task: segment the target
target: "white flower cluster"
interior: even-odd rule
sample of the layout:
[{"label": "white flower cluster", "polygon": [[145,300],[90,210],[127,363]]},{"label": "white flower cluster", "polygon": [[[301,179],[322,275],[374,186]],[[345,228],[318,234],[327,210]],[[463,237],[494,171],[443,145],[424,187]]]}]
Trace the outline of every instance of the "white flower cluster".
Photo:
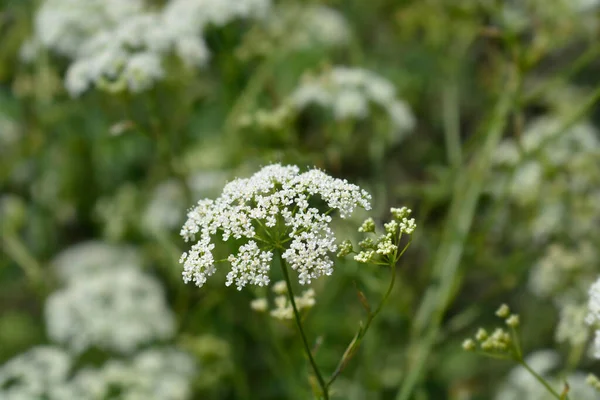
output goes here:
[{"label": "white flower cluster", "polygon": [[393,128],[391,134],[391,142],[398,142],[415,127],[415,119],[408,105],[396,96],[396,89],[392,83],[375,73],[365,69],[336,66],[315,77],[307,77],[291,95],[290,101],[294,108],[301,111],[309,106],[322,107],[331,110],[335,118],[339,120],[350,119],[363,119],[371,114],[371,103],[386,113]]},{"label": "white flower cluster", "polygon": [[588,324],[596,329],[595,331],[594,354],[596,358],[600,358],[600,279],[598,279],[591,287],[589,290],[588,313],[586,320]]},{"label": "white flower cluster", "polygon": [[502,199],[507,196],[518,209],[524,211],[529,217],[525,220],[528,225],[527,231],[533,238],[543,240],[558,232],[567,232],[574,237],[587,236],[600,221],[600,166],[598,155],[600,151],[600,140],[597,130],[589,124],[581,123],[564,130],[560,119],[544,117],[533,121],[525,130],[520,141],[508,139],[500,145],[494,159],[497,173],[489,188],[490,192],[495,196]]},{"label": "white flower cluster", "polygon": [[559,306],[559,321],[555,333],[555,340],[559,343],[567,343],[573,347],[578,347],[584,345],[588,340],[590,336],[590,327],[587,325],[586,320],[588,313],[587,305],[584,304],[567,303]]},{"label": "white flower cluster", "polygon": [[172,0],[161,10],[152,10],[143,0],[46,0],[41,6],[36,16],[36,28],[33,39],[26,44],[22,53],[29,58],[33,42],[69,57],[73,61],[66,74],[65,85],[70,94],[75,97],[80,95],[94,85],[113,91],[128,90],[135,93],[147,90],[157,81],[165,77],[162,59],[174,53],[189,68],[201,67],[207,64],[210,54],[202,36],[205,29],[211,25],[221,26],[239,18],[259,18],[264,16],[270,8],[270,0]]},{"label": "white flower cluster", "polygon": [[135,265],[117,270],[108,270],[71,283],[61,290],[55,292],[48,298],[45,308],[48,334],[51,339],[68,347],[75,352],[82,352],[92,347],[96,347],[121,353],[129,353],[141,346],[155,340],[168,340],[174,335],[175,325],[174,317],[165,302],[162,288],[157,280],[142,273]]},{"label": "white flower cluster", "polygon": [[[272,290],[276,295],[274,301],[275,307],[270,311],[270,315],[275,318],[281,320],[290,320],[294,318],[293,307],[289,299],[288,294],[287,285],[285,281],[278,281],[272,286]],[[312,308],[316,303],[315,296],[315,292],[311,287],[302,293],[300,297],[294,296],[294,301],[299,312]],[[264,312],[268,310],[269,306],[268,300],[263,297],[252,300],[250,305],[253,310],[259,312]]]},{"label": "white flower cluster", "polygon": [[[599,0],[525,0],[523,1],[512,1],[504,2],[502,8],[500,15],[502,24],[512,30],[519,31],[537,26],[538,30],[540,25],[548,29],[560,27],[570,23],[572,25],[576,21],[575,29],[592,29],[596,26],[593,16],[593,12],[600,4]],[[573,30],[569,29],[567,35],[573,35]],[[560,34],[565,29],[561,29],[558,33]]]},{"label": "white flower cluster", "polygon": [[246,35],[243,43],[238,50],[238,54],[244,58],[255,56],[263,56],[284,49],[288,51],[311,49],[318,47],[325,48],[346,46],[350,38],[350,27],[347,20],[338,10],[322,5],[309,4],[305,6],[297,4],[283,4],[274,8],[268,17],[263,20]]},{"label": "white flower cluster", "polygon": [[74,399],[81,400],[116,399],[183,400],[191,398],[191,381],[197,369],[193,359],[189,355],[170,348],[147,350],[138,354],[130,361],[111,359],[98,369],[85,367],[72,374],[75,363],[71,355],[63,350],[48,346],[42,346],[31,350],[10,360],[0,367],[0,398],[7,400],[21,400],[36,399],[57,400]]},{"label": "white flower cluster", "polygon": [[581,299],[580,293],[584,293],[587,289],[590,279],[594,277],[597,257],[597,252],[593,244],[589,242],[582,242],[576,247],[572,249],[558,243],[549,245],[543,257],[538,260],[531,270],[528,283],[529,290],[539,297],[552,299],[557,304],[568,302]]},{"label": "white flower cluster", "polygon": [[181,224],[183,217],[181,210],[185,205],[185,196],[184,189],[180,183],[173,179],[171,179],[160,184],[154,189],[142,216],[142,226],[146,229],[152,232],[160,232],[173,230]]},{"label": "white flower cluster", "polygon": [[66,346],[72,351],[78,353],[93,347],[121,353],[130,353],[143,345],[153,341],[170,339],[175,333],[175,320],[165,301],[163,291],[159,282],[152,277],[143,273],[136,263],[128,263],[138,258],[126,248],[115,247],[111,252],[110,246],[97,243],[89,243],[76,247],[72,252],[66,251],[54,261],[58,275],[67,283],[64,288],[50,295],[45,305],[45,313],[48,336],[54,341]]},{"label": "white flower cluster", "polygon": [[34,27],[34,36],[32,40],[38,42],[41,46],[59,54],[72,58],[76,57],[82,45],[100,31],[112,28],[138,14],[144,9],[144,0],[44,0],[35,14]]},{"label": "white flower cluster", "polygon": [[588,290],[589,282],[595,278],[598,253],[594,245],[588,241],[583,241],[574,248],[570,248],[558,243],[549,244],[544,255],[535,263],[529,275],[528,287],[531,292],[540,297],[551,300],[558,310],[558,323],[555,333],[555,340],[560,343],[567,342],[574,346],[580,345],[586,342],[590,334],[590,329],[585,323],[586,309],[585,305],[586,301],[584,295]]},{"label": "white flower cluster", "polygon": [[61,390],[64,386],[68,378],[72,364],[71,356],[67,353],[60,349],[48,346],[41,346],[32,349],[22,354],[17,356],[0,366],[0,398],[7,400],[41,399],[58,400],[69,398],[63,396]]},{"label": "white flower cluster", "polygon": [[183,400],[191,398],[191,381],[196,371],[196,366],[192,358],[187,354],[171,349],[152,349],[137,354],[131,361],[109,360],[99,369],[85,368],[76,374],[63,390],[65,395],[62,399],[75,399],[88,400],[113,398],[120,399],[175,400]]},{"label": "white flower cluster", "polygon": [[188,218],[180,233],[187,241],[199,239],[181,258],[180,262],[184,265],[183,277],[185,282],[193,281],[197,286],[202,286],[216,270],[212,251],[215,245],[210,238],[219,232],[223,241],[231,239],[249,239],[239,249],[239,253],[230,255],[228,259],[234,266],[227,277],[227,285],[235,283],[239,291],[247,284],[263,286],[269,283],[268,272],[274,249],[283,252],[282,257],[297,274],[301,284],[306,284],[322,275],[330,275],[333,271],[333,263],[328,254],[336,251],[335,237],[329,225],[332,219],[328,212],[322,213],[310,203],[321,200],[331,210],[338,210],[342,218],[348,217],[357,206],[370,209],[370,195],[359,187],[344,180],[334,178],[317,169],[301,173],[298,167],[275,164],[263,168],[250,178],[233,180],[225,186],[220,197],[215,200],[204,199],[199,201],[197,206],[188,213]]},{"label": "white flower cluster", "polygon": [[[569,384],[569,398],[580,400],[590,400],[597,399],[597,394],[595,390],[586,383],[586,374],[576,371],[571,373],[566,376],[558,376],[553,373],[559,365],[559,356],[554,350],[542,350],[529,355],[525,360],[530,367],[550,383],[550,385],[560,394],[563,390],[565,382]],[[538,400],[546,400],[551,397],[547,389],[521,365],[511,370],[505,382],[495,396],[495,400],[513,400],[517,399]]]},{"label": "white flower cluster", "polygon": [[125,246],[112,244],[100,241],[87,241],[71,246],[55,256],[51,263],[54,271],[60,280],[64,283],[86,278],[94,275],[99,272],[109,270],[113,271],[125,266],[136,265],[141,265],[142,261],[140,256],[133,248]]}]

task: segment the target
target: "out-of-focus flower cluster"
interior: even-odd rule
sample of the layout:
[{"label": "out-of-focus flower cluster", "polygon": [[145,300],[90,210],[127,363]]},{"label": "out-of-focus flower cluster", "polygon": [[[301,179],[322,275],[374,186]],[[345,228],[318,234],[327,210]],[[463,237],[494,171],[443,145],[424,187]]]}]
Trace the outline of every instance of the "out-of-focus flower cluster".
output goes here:
[{"label": "out-of-focus flower cluster", "polygon": [[521,140],[507,139],[500,146],[495,154],[495,161],[498,170],[490,189],[494,196],[510,199],[514,207],[529,217],[525,219],[527,223],[523,236],[518,235],[517,240],[530,240],[545,241],[560,234],[566,234],[573,238],[582,238],[589,234],[600,221],[600,164],[598,156],[600,149],[600,141],[597,130],[589,124],[582,123],[566,128],[558,118],[544,117],[533,121],[523,132]]},{"label": "out-of-focus flower cluster", "polygon": [[596,129],[585,122],[566,127],[558,118],[542,117],[535,120],[527,126],[520,140],[508,139],[502,143],[495,155],[496,174],[490,188],[492,195],[499,199],[504,199],[504,211],[518,217],[509,220],[518,220],[519,228],[510,227],[514,238],[521,246],[525,243],[533,243],[543,254],[530,270],[528,288],[538,296],[552,301],[558,309],[559,322],[556,331],[556,340],[575,346],[585,345],[589,336],[589,329],[584,322],[586,303],[585,295],[590,281],[595,278],[596,259],[600,256],[594,243],[599,239],[596,227],[600,222],[600,138]]},{"label": "out-of-focus flower cluster", "polygon": [[222,26],[236,19],[263,18],[270,9],[270,0],[172,0],[158,11],[142,0],[110,1],[59,0],[45,0],[36,14],[34,36],[23,48],[22,55],[26,60],[31,58],[36,47],[42,47],[67,57],[72,61],[66,74],[65,85],[70,94],[76,98],[91,87],[96,86],[109,91],[129,91],[135,93],[149,89],[157,81],[167,78],[164,62],[165,57],[173,55],[189,68],[203,67],[209,61],[210,53],[202,35],[209,26]]},{"label": "out-of-focus flower cluster", "polygon": [[73,355],[59,348],[48,346],[34,348],[23,354],[15,357],[0,367],[0,395],[7,400],[30,399],[44,399],[53,400],[76,399],[85,400],[112,399],[184,400],[191,398],[190,382],[196,371],[195,363],[188,354],[171,349],[150,349],[139,353],[130,361],[110,360],[98,368],[84,368],[73,373],[76,361]]},{"label": "out-of-focus flower cluster", "polygon": [[586,322],[595,329],[594,354],[595,358],[600,358],[600,278],[589,288],[588,314],[586,318]]},{"label": "out-of-focus flower cluster", "polygon": [[350,39],[351,31],[349,24],[345,17],[335,9],[322,5],[313,5],[301,6],[297,4],[282,4],[273,8],[268,18],[263,19],[247,33],[242,44],[236,53],[244,59],[256,56],[267,56],[276,51],[297,51],[317,47],[333,48],[347,45]]},{"label": "out-of-focus flower cluster", "polygon": [[282,127],[285,122],[313,109],[320,109],[331,115],[335,121],[348,121],[359,122],[369,119],[376,119],[381,122],[385,120],[386,128],[378,131],[384,134],[384,142],[391,144],[399,143],[415,127],[415,119],[410,108],[404,101],[397,97],[396,88],[391,82],[375,73],[366,69],[341,66],[336,66],[327,69],[318,75],[306,75],[298,87],[283,101],[281,106],[269,111],[260,110],[251,115],[245,115],[240,118],[239,125],[243,127],[258,127],[264,129],[277,129]]},{"label": "out-of-focus flower cluster", "polygon": [[[202,286],[208,277],[216,273],[216,264],[213,254],[214,244],[211,237],[219,234],[223,241],[245,239],[244,243],[240,246],[238,254],[231,254],[227,259],[233,267],[227,276],[227,285],[235,284],[239,291],[248,284],[263,286],[268,285],[270,281],[268,274],[275,251],[281,252],[281,256],[298,275],[299,282],[304,285],[323,275],[332,275],[333,263],[329,255],[337,250],[334,235],[329,225],[333,218],[328,214],[336,209],[342,218],[349,216],[356,207],[370,208],[370,195],[359,187],[344,180],[334,178],[317,169],[301,173],[298,167],[273,164],[262,169],[250,178],[233,180],[225,186],[221,195],[215,200],[205,199],[199,201],[197,206],[188,213],[188,218],[180,233],[187,241],[196,240],[189,251],[183,254],[180,261],[184,266],[183,277],[186,282],[192,281],[198,286]],[[325,214],[312,204],[319,201],[324,202],[328,209]]]},{"label": "out-of-focus flower cluster", "polygon": [[[287,286],[285,281],[279,281],[272,285],[272,290],[276,296],[273,300],[275,307],[270,310],[270,315],[275,318],[281,320],[292,320],[294,317],[293,308],[289,296]],[[302,293],[301,296],[295,296],[294,299],[296,306],[299,312],[310,309],[316,304],[315,297],[315,293],[313,289],[309,288]],[[269,308],[269,303],[267,297],[259,297],[251,302],[250,307],[257,312],[266,312]]]},{"label": "out-of-focus flower cluster", "polygon": [[139,262],[139,258],[134,251],[125,247],[114,247],[108,244],[91,242],[78,245],[66,250],[58,256],[54,263],[58,275],[66,284],[63,288],[53,293],[47,300],[45,309],[48,334],[51,339],[78,353],[94,347],[119,353],[131,353],[141,346],[152,342],[170,339],[174,335],[175,329],[174,317],[166,304],[161,285],[152,277],[142,272]]},{"label": "out-of-focus flower cluster", "polygon": [[[598,394],[592,387],[588,385],[586,375],[578,371],[570,372],[566,377],[556,373],[560,362],[560,357],[556,351],[552,350],[541,350],[533,353],[526,357],[525,361],[529,367],[545,379],[556,392],[562,393],[565,387],[565,383],[569,385],[568,394],[569,398],[581,400],[589,400],[596,399]],[[550,396],[546,388],[537,380],[523,366],[517,366],[509,372],[508,376],[496,395],[494,400],[511,400],[518,399],[547,400]]]},{"label": "out-of-focus flower cluster", "polygon": [[[190,355],[171,347],[157,344],[172,339],[175,333],[174,315],[168,309],[160,283],[141,269],[142,258],[131,248],[99,242],[85,242],[66,249],[53,259],[52,266],[63,287],[49,296],[45,305],[45,314],[48,337],[54,346],[37,347],[15,357],[0,367],[0,398],[13,399],[45,398],[51,400],[76,399],[89,400],[113,398],[124,399],[158,399],[183,400],[191,397],[190,381],[196,372],[195,361]],[[92,349],[104,350],[106,355],[114,355],[101,366],[89,367],[81,363],[80,354]],[[132,357],[126,360],[117,358],[121,356]]]}]

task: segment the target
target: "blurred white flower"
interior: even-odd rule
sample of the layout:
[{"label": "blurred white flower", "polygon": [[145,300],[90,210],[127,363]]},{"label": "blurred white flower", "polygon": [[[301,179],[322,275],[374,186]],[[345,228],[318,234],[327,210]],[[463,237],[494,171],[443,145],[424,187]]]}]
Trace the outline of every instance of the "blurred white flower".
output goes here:
[{"label": "blurred white flower", "polygon": [[266,17],[271,8],[271,0],[172,0],[166,6],[164,10],[164,20],[166,25],[170,28],[179,32],[190,34],[200,34],[208,26],[222,26],[237,19],[258,19]]},{"label": "blurred white flower", "polygon": [[116,245],[107,243],[100,241],[85,241],[67,248],[57,255],[51,262],[55,272],[62,282],[69,282],[80,279],[84,280],[93,275],[104,272],[118,270],[123,267],[143,265],[140,255],[133,248],[121,245]]},{"label": "blurred white flower", "polygon": [[187,180],[189,186],[192,193],[196,198],[215,197],[220,193],[221,189],[227,182],[229,175],[227,172],[218,170],[206,170],[193,173]]},{"label": "blurred white flower", "polygon": [[397,143],[415,127],[415,119],[407,104],[396,96],[396,89],[392,83],[372,72],[361,68],[352,68],[337,66],[315,77],[308,77],[293,92],[290,97],[290,102],[296,109],[300,111],[312,105],[330,109],[336,119],[364,119],[372,113],[371,105],[375,105],[386,113],[392,128],[389,139]]},{"label": "blurred white flower", "polygon": [[121,22],[141,12],[144,6],[144,0],[44,0],[36,13],[34,27],[34,40],[38,41],[46,48],[68,57],[75,57],[84,43],[100,31],[112,29]]},{"label": "blurred white flower", "polygon": [[600,166],[598,154],[600,154],[600,137],[597,130],[590,124],[584,122],[565,128],[562,120],[555,117],[540,117],[528,124],[519,141],[508,139],[502,142],[494,158],[496,169],[496,175],[489,183],[489,193],[501,200],[509,199],[528,216],[524,220],[528,237],[538,241],[545,241],[559,233],[566,233],[574,238],[585,238],[600,221],[600,192],[597,188],[600,184]]},{"label": "blurred white flower", "polygon": [[63,391],[68,395],[62,399],[92,400],[109,398],[113,399],[166,400],[185,400],[191,398],[191,383],[197,369],[193,359],[187,354],[173,349],[158,349],[147,350],[136,355],[131,361],[109,360],[101,367],[96,369],[86,368],[77,373]]},{"label": "blurred white flower", "polygon": [[[294,311],[291,302],[286,294],[278,295],[274,300],[275,306],[270,312],[270,315],[275,318],[281,320],[290,320],[294,318]],[[298,297],[294,295],[294,299],[298,311],[301,312],[306,309],[310,309],[316,304],[315,295],[315,291],[311,288],[307,289]]]},{"label": "blurred white flower", "polygon": [[588,314],[586,318],[586,321],[588,324],[596,329],[595,334],[594,350],[594,354],[596,358],[600,358],[600,279],[598,279],[592,285],[589,290],[588,310]]},{"label": "blurred white flower", "polygon": [[[586,375],[576,371],[567,375],[566,377],[560,377],[554,374],[555,370],[559,365],[560,358],[554,350],[541,350],[530,355],[525,359],[529,366],[541,376],[548,381],[550,385],[558,392],[562,392],[565,381],[569,386],[569,397],[580,400],[592,400],[597,398],[597,394],[593,388],[586,384]],[[513,400],[517,399],[538,400],[547,400],[551,396],[546,388],[521,365],[512,369],[508,375],[505,382],[495,396],[495,400]]]},{"label": "blurred white flower", "polygon": [[153,191],[150,197],[150,200],[142,216],[142,225],[147,229],[153,232],[160,232],[172,230],[176,227],[181,225],[184,217],[182,210],[186,206],[185,201],[185,193],[180,183],[175,180],[168,180],[158,185]]},{"label": "blurred white flower", "polygon": [[136,93],[149,89],[155,82],[166,78],[162,62],[165,57],[175,55],[189,68],[204,67],[208,62],[210,54],[203,37],[204,30],[210,26],[221,26],[238,19],[249,19],[264,18],[270,10],[270,0],[172,0],[159,10],[152,9],[144,0],[44,0],[37,11],[34,36],[24,44],[21,53],[24,60],[32,59],[37,51],[37,44],[72,60],[66,75],[65,86],[73,98],[79,96],[94,85],[109,91],[128,91]]},{"label": "blurred white flower", "polygon": [[164,77],[165,73],[161,65],[161,59],[154,53],[145,52],[132,55],[127,61],[123,71],[123,75],[128,87],[131,92],[136,93],[146,90],[152,87],[155,81],[159,81]]},{"label": "blurred white flower", "polygon": [[234,267],[227,277],[227,285],[235,282],[239,290],[248,283],[263,286],[269,283],[268,272],[275,248],[283,252],[282,256],[297,274],[301,284],[306,284],[322,275],[330,275],[333,271],[333,262],[328,255],[336,250],[335,237],[329,225],[332,219],[330,215],[322,213],[308,202],[320,197],[330,210],[338,210],[342,218],[349,216],[357,206],[369,209],[370,195],[358,187],[344,180],[336,179],[315,168],[301,174],[298,167],[275,164],[264,168],[249,178],[233,180],[225,186],[220,197],[213,201],[208,199],[200,200],[197,206],[188,213],[188,218],[180,233],[187,241],[199,239],[181,258],[180,262],[184,265],[183,277],[185,282],[193,281],[198,286],[202,286],[208,277],[216,271],[215,262],[212,252],[214,245],[210,240],[219,232],[223,241],[234,239],[248,239],[240,246],[238,255],[232,254],[228,259]]},{"label": "blurred white flower", "polygon": [[153,341],[170,339],[175,334],[175,320],[165,301],[163,290],[158,281],[142,272],[137,267],[121,265],[118,269],[109,267],[105,270],[96,272],[72,281],[64,288],[50,295],[45,306],[45,315],[48,335],[53,341],[63,344],[76,353],[95,347],[120,353],[130,353],[143,345]]},{"label": "blurred white flower", "polygon": [[531,270],[528,283],[528,289],[539,297],[552,299],[557,305],[571,302],[572,300],[582,296],[578,293],[584,293],[591,276],[593,276],[596,267],[597,253],[595,248],[590,242],[583,242],[573,249],[557,243],[549,245],[543,257],[538,260]]},{"label": "blurred white flower", "polygon": [[586,318],[589,313],[585,304],[576,304],[568,303],[559,306],[559,321],[555,333],[555,338],[558,343],[568,342],[573,347],[577,347],[586,343],[590,335],[590,331],[589,327],[586,323]]},{"label": "blurred white flower", "polygon": [[348,44],[350,37],[350,28],[348,22],[341,13],[334,9],[323,5],[310,4],[304,5],[284,3],[273,8],[268,17],[261,20],[259,24],[244,37],[244,42],[239,50],[241,56],[263,56],[271,52],[284,50],[288,51],[309,50],[318,47],[338,47]]},{"label": "blurred white flower", "polygon": [[48,346],[39,346],[13,358],[0,366],[0,397],[4,400],[16,400],[37,399],[60,400],[66,397],[61,397],[60,388],[64,386],[68,378],[72,364],[71,356],[61,349]]}]

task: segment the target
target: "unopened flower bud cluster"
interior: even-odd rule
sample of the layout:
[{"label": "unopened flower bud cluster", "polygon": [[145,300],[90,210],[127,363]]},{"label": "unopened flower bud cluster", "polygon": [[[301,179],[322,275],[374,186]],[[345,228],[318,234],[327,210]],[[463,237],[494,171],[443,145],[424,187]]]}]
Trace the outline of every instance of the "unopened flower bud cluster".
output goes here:
[{"label": "unopened flower bud cluster", "polygon": [[[514,349],[513,339],[510,333],[503,328],[498,327],[491,334],[485,328],[479,328],[473,338],[469,338],[463,341],[462,348],[467,351],[481,350],[481,351],[489,353],[500,353],[511,354]],[[506,325],[513,329],[519,326],[519,316],[516,314],[511,314],[509,307],[504,303],[496,312],[496,316],[497,316],[505,320]]]},{"label": "unopened flower bud cluster", "polygon": [[[288,296],[287,286],[285,281],[278,281],[272,286],[272,290],[276,296],[274,299],[274,306],[269,312],[272,317],[282,320],[290,320],[294,318],[293,308]],[[316,303],[314,289],[310,288],[303,292],[301,296],[297,297],[295,295],[294,299],[298,312],[312,308]],[[269,308],[269,303],[266,297],[261,297],[252,301],[250,305],[252,309],[258,312],[266,312]]]},{"label": "unopened flower bud cluster", "polygon": [[[375,238],[368,236],[357,244],[362,249],[353,257],[358,263],[381,262],[388,264],[396,262],[399,256],[398,251],[399,242],[403,234],[412,234],[416,228],[416,224],[413,218],[408,218],[411,212],[409,208],[403,207],[401,208],[391,208],[392,220],[384,224],[385,233],[380,235],[376,235],[376,226],[375,221],[371,218],[366,219],[359,228],[358,231],[362,233],[375,235]],[[345,256],[354,252],[352,245],[348,240],[340,246],[339,258]]]}]

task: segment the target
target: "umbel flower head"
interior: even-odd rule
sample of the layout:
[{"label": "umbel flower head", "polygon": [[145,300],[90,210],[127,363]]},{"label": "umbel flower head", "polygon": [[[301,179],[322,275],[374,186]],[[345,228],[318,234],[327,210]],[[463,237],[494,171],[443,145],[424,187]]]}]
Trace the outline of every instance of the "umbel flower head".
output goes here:
[{"label": "umbel flower head", "polygon": [[[232,238],[243,241],[236,254],[232,254],[226,259],[233,267],[227,276],[226,286],[236,283],[238,291],[248,284],[264,286],[269,284],[269,272],[274,250],[278,251],[293,270],[297,271],[300,284],[305,284],[323,275],[330,275],[333,271],[333,262],[329,255],[337,251],[335,237],[329,225],[332,219],[330,213],[336,209],[342,219],[349,216],[357,206],[370,210],[370,194],[345,180],[334,178],[315,168],[301,174],[299,167],[274,164],[265,167],[248,179],[234,179],[225,186],[221,195],[216,200],[202,199],[188,214],[188,219],[180,232],[186,241],[196,240],[189,251],[183,254],[180,261],[184,265],[183,278],[186,283],[192,280],[200,288],[216,270],[215,261],[212,252],[215,246],[211,239],[218,234],[224,242]],[[317,209],[316,204],[324,204],[327,211],[323,212]]]}]

